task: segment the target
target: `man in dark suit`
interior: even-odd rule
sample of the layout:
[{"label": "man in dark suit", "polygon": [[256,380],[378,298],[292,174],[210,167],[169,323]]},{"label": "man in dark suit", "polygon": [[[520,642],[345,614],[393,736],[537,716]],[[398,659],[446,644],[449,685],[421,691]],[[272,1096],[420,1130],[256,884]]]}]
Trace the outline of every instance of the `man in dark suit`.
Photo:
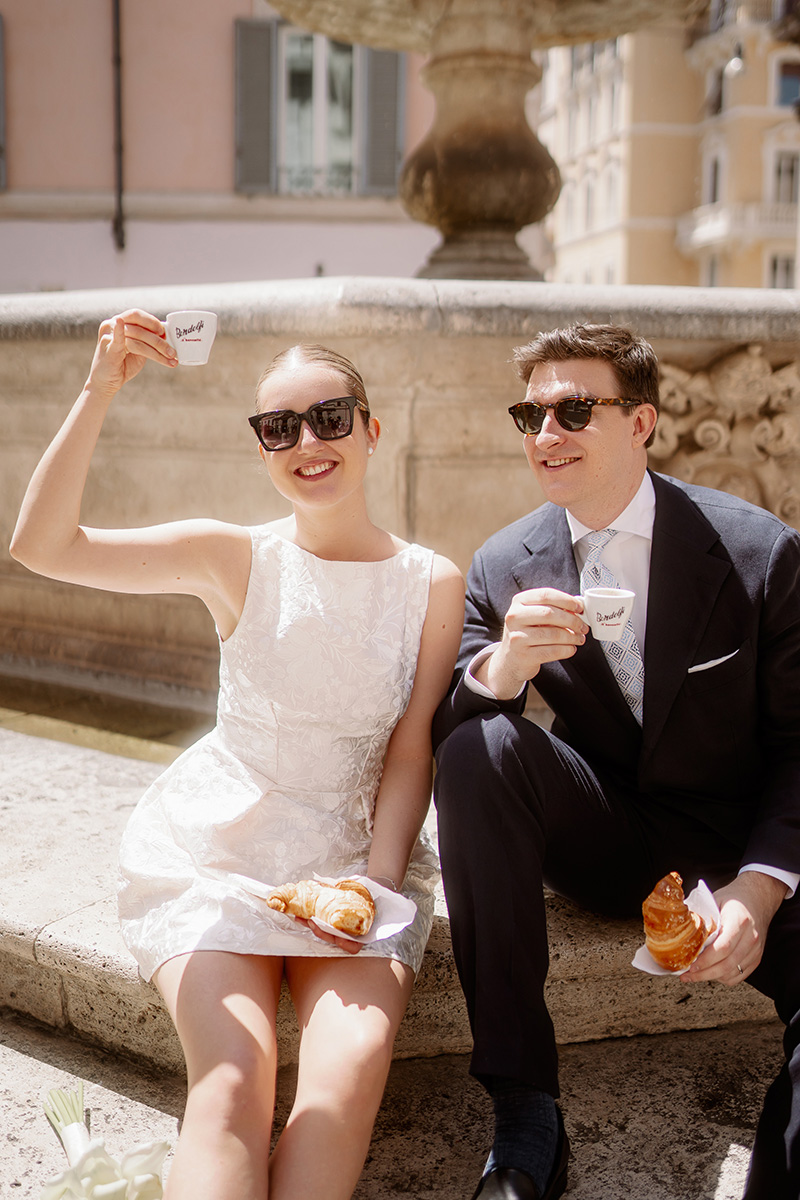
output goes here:
[{"label": "man in dark suit", "polygon": [[[745,1195],[748,1200],[797,1200],[800,1195],[800,900],[794,896],[800,874],[800,536],[772,515],[728,495],[650,474],[645,456],[658,413],[658,364],[650,344],[617,326],[577,326],[544,334],[514,352],[527,400],[509,410],[525,436],[525,454],[548,503],[490,538],[476,555],[469,573],[465,629],[454,683],[435,720],[439,838],[454,950],[475,1040],[471,1070],[488,1088],[495,1108],[495,1143],[475,1195],[487,1200],[551,1200],[564,1192],[569,1147],[558,1107],[557,1049],[543,994],[549,959],[542,884],[606,916],[641,916],[641,903],[662,875],[678,870],[687,892],[703,877],[722,911],[719,934],[682,977],[688,981],[748,982],[772,997],[785,1026],[786,1064],[768,1094],[757,1134]],[[580,594],[597,583],[635,591],[632,619],[615,651],[589,634]],[[521,716],[530,680],[555,714],[550,733]]]}]

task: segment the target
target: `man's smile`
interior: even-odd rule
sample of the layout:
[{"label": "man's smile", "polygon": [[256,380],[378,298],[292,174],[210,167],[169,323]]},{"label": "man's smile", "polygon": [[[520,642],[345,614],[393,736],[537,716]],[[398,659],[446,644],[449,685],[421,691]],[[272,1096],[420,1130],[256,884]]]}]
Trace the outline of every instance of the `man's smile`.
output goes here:
[{"label": "man's smile", "polygon": [[542,466],[549,469],[560,467],[580,460],[578,456],[555,458],[548,460],[540,460]]}]

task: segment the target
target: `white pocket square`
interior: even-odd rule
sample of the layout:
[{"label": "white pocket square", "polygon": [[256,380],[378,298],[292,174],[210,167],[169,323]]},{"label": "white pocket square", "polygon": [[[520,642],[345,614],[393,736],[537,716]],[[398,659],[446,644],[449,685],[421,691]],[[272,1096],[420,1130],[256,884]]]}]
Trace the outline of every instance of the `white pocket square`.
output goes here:
[{"label": "white pocket square", "polygon": [[702,672],[717,666],[729,660],[739,653],[738,649],[728,654],[723,656],[688,668],[687,674]]}]

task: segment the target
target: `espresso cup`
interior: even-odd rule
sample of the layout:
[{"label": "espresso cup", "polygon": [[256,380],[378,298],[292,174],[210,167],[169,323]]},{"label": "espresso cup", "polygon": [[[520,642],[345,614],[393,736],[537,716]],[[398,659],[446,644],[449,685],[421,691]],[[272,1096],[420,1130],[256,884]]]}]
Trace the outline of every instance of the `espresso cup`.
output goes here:
[{"label": "espresso cup", "polygon": [[587,590],[581,597],[584,604],[584,618],[589,625],[593,636],[603,641],[617,641],[621,638],[623,631],[632,611],[636,593],[621,589],[597,587]]},{"label": "espresso cup", "polygon": [[179,365],[203,365],[207,363],[217,330],[217,315],[212,312],[197,310],[184,310],[170,313],[166,316],[167,341],[177,351]]}]

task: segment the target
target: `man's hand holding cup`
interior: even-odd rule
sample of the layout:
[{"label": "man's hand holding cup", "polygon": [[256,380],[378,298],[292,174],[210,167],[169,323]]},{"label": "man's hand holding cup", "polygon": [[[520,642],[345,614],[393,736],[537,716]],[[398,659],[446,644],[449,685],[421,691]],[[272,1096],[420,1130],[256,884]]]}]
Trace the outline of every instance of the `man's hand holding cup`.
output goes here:
[{"label": "man's hand holding cup", "polygon": [[489,688],[498,699],[510,699],[516,696],[524,684],[537,675],[541,664],[571,657],[585,641],[589,628],[582,616],[583,606],[581,598],[550,588],[535,588],[518,593],[513,599],[505,618],[501,644],[475,671],[475,678]]}]

